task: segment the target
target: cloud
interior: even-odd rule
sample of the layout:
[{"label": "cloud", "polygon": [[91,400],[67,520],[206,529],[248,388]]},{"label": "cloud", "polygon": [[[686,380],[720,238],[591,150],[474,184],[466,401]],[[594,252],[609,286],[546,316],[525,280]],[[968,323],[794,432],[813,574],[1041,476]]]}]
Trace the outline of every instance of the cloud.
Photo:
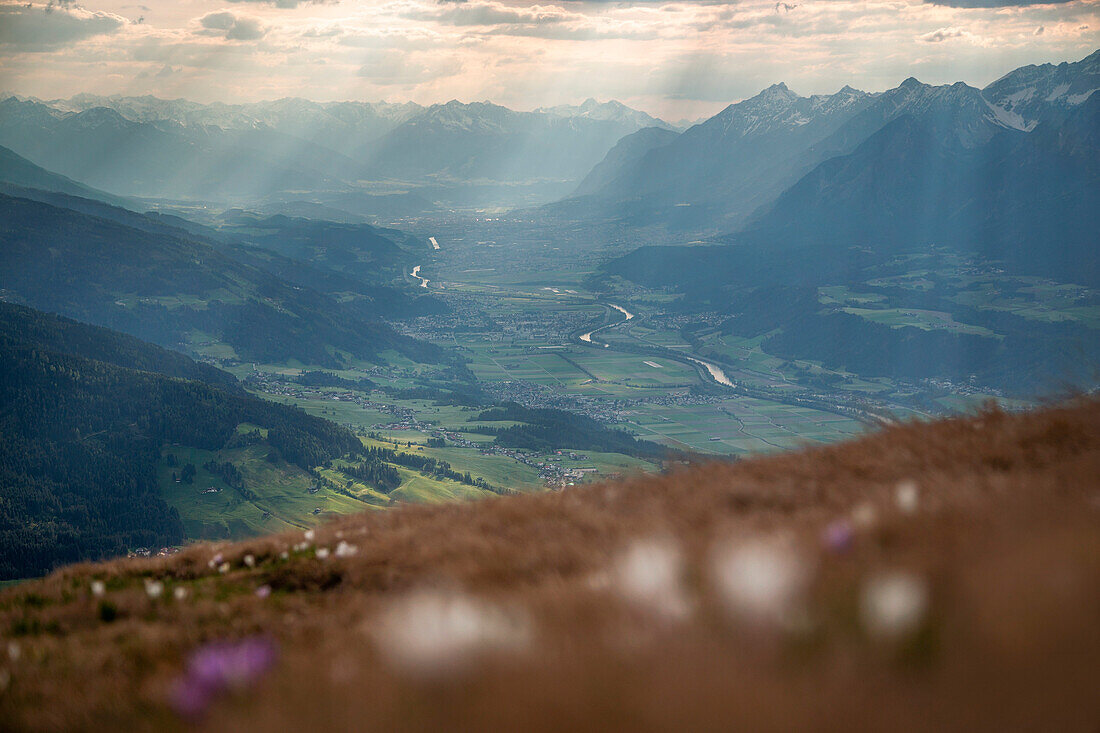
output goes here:
[{"label": "cloud", "polygon": [[782,79],[801,93],[832,92],[846,83],[873,90],[889,89],[911,74],[936,84],[962,80],[981,86],[1018,65],[1082,57],[1100,25],[1100,0],[1028,5],[1032,0],[975,0],[821,0],[381,0],[335,3],[323,0],[97,0],[130,19],[88,12],[77,4],[90,0],[55,0],[48,18],[43,0],[36,0],[31,20],[50,29],[31,33],[22,0],[0,0],[0,86],[43,98],[65,97],[75,92],[181,94],[200,88],[206,97],[225,101],[294,95],[330,99],[386,97],[428,103],[452,98],[487,99],[521,109],[583,100],[586,96],[613,97],[671,118],[706,115]]},{"label": "cloud", "polygon": [[254,3],[259,4],[272,5],[278,8],[289,9],[298,7],[299,5],[310,4],[337,4],[340,0],[229,0],[229,2],[238,3]]},{"label": "cloud", "polygon": [[423,59],[406,52],[392,49],[373,52],[357,73],[358,76],[380,86],[406,86],[419,84],[457,75],[462,72],[462,63],[457,59]]},{"label": "cloud", "polygon": [[12,46],[21,51],[47,51],[78,42],[87,38],[116,32],[126,23],[125,19],[109,13],[91,11],[69,4],[33,5],[29,4],[0,4],[0,46]]},{"label": "cloud", "polygon": [[418,7],[404,11],[402,17],[413,20],[431,22],[446,26],[478,29],[471,32],[487,35],[526,37],[554,40],[651,39],[658,35],[654,28],[642,28],[636,23],[592,15],[551,5],[512,6],[491,0],[445,0],[430,8]]},{"label": "cloud", "polygon": [[486,26],[508,24],[521,24],[540,25],[561,23],[573,18],[583,17],[576,14],[567,13],[560,8],[535,6],[527,7],[512,7],[497,3],[478,3],[463,2],[451,4],[445,9],[425,15],[436,21],[458,26]]},{"label": "cloud", "polygon": [[931,0],[930,4],[958,8],[987,8],[1020,7],[1061,4],[1072,2],[1074,0]]},{"label": "cloud", "polygon": [[260,39],[265,35],[266,31],[258,19],[245,16],[240,16],[228,11],[215,11],[202,16],[198,21],[202,29],[198,33],[202,35],[222,36],[228,40],[239,40],[243,41]]},{"label": "cloud", "polygon": [[968,38],[972,35],[967,31],[963,29],[954,27],[944,27],[919,36],[917,40],[928,43],[937,43],[956,38]]}]

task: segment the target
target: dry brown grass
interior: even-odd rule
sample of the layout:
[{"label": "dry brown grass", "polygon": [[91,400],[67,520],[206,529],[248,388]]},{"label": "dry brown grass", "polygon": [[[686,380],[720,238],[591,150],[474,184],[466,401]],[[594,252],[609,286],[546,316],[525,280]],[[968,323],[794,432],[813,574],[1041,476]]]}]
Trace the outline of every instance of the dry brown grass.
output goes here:
[{"label": "dry brown grass", "polygon": [[[1020,729],[1097,731],[1100,722],[1100,401],[1082,400],[1033,414],[1010,416],[994,411],[942,423],[897,426],[852,443],[554,493],[362,515],[327,525],[307,549],[294,550],[301,533],[220,546],[201,545],[170,559],[78,565],[0,593],[0,635],[18,644],[17,660],[0,654],[0,730],[160,730],[196,726],[211,730],[685,730]],[[166,702],[190,651],[210,640],[241,638],[269,634],[281,650],[277,665],[250,689],[220,697],[197,723],[181,720]],[[713,572],[715,551],[764,538],[780,557],[796,558],[807,580],[780,619],[735,614]],[[472,603],[479,636],[456,665],[435,657],[415,668],[401,654],[400,636],[424,592]],[[925,612],[892,636],[875,635],[860,604],[870,578],[900,571],[928,595]],[[822,530],[859,507],[874,507],[875,522],[856,527],[847,552],[822,546]],[[656,590],[633,593],[620,582],[623,552],[631,548],[656,548],[639,567]],[[895,492],[902,481],[916,481],[920,496],[914,513],[899,509]],[[315,547],[335,548],[341,538],[359,548],[355,557],[318,559]],[[661,584],[660,559],[682,556],[682,573]],[[143,588],[146,577],[165,582],[165,596],[151,600]],[[231,566],[224,575],[208,565],[216,552]],[[89,591],[94,578],[106,581],[102,600]],[[114,620],[104,621],[103,603],[115,609]],[[266,599],[253,592],[264,584],[273,590]],[[188,590],[184,601],[171,597],[177,586]]]}]

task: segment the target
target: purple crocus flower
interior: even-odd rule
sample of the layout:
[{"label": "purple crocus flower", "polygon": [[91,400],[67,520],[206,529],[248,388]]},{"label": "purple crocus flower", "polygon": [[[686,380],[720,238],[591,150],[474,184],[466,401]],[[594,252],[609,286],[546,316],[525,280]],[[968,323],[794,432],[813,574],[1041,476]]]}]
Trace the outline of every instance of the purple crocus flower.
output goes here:
[{"label": "purple crocus flower", "polygon": [[848,551],[852,546],[854,535],[851,525],[845,519],[840,519],[829,524],[822,533],[822,541],[825,548],[833,552],[842,553]]},{"label": "purple crocus flower", "polygon": [[245,689],[260,678],[276,662],[277,648],[273,641],[265,637],[252,637],[234,642],[213,642],[200,647],[191,655],[184,673],[176,682],[172,694],[172,705],[180,715],[189,718],[197,718],[202,716],[216,697],[228,691]]}]

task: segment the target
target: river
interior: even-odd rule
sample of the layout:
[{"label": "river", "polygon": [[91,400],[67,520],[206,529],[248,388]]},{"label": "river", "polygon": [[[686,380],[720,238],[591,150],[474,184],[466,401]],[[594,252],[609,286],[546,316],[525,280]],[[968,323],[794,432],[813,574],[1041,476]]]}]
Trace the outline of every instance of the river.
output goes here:
[{"label": "river", "polygon": [[[579,337],[581,341],[588,343],[594,343],[591,338],[594,333],[630,320],[636,317],[624,308],[618,305],[612,304],[608,304],[610,308],[617,310],[626,317],[621,321],[605,325],[583,334]],[[608,348],[608,344],[604,344],[604,348]]]},{"label": "river", "polygon": [[412,270],[410,274],[413,277],[421,281],[420,283],[420,287],[427,288],[430,281],[427,279],[420,276],[419,273],[421,269],[422,265],[416,265]]},{"label": "river", "polygon": [[687,359],[705,367],[713,379],[717,382],[726,386],[735,387],[734,384],[720,367],[712,363],[689,356],[684,355]]},{"label": "river", "polygon": [[[731,387],[736,386],[726,374],[723,369],[715,364],[690,356],[684,355],[685,358],[704,367],[715,381],[720,384]],[[624,315],[624,320],[614,323],[605,325],[581,335],[580,340],[587,343],[593,343],[592,335],[600,331],[633,319],[635,316],[624,308],[618,305],[609,303],[608,306],[618,311]],[[609,345],[605,343],[603,347],[608,348]]]}]

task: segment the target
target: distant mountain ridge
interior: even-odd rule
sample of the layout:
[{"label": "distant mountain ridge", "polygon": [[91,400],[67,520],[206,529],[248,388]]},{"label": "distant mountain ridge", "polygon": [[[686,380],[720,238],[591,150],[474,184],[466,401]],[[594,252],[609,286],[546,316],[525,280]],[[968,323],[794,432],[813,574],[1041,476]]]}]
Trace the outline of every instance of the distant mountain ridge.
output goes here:
[{"label": "distant mountain ridge", "polygon": [[250,140],[241,140],[237,134],[214,128],[184,128],[174,123],[130,121],[113,109],[96,107],[77,113],[64,113],[37,102],[21,101],[13,97],[0,102],[0,144],[40,166],[113,193],[135,196],[172,196],[197,197],[245,195],[258,196],[293,187],[317,189],[340,187],[339,175],[350,167],[337,153],[323,151],[304,141],[294,144],[261,131]]},{"label": "distant mountain ridge", "polygon": [[629,155],[617,149],[591,172],[598,184],[586,180],[568,199],[545,208],[547,212],[582,218],[617,219],[627,223],[719,233],[738,229],[769,208],[783,191],[827,159],[847,154],[891,122],[910,115],[936,135],[963,149],[981,148],[1004,130],[1030,132],[1041,121],[1061,121],[1100,88],[1100,54],[1099,50],[1078,62],[1021,67],[981,90],[961,82],[939,86],[926,85],[911,77],[893,89],[873,95],[846,87],[835,94],[801,97],[783,84],[772,85],[755,96],[732,105],[662,145],[636,146]]},{"label": "distant mountain ridge", "polygon": [[601,103],[593,98],[589,98],[579,105],[563,105],[536,108],[533,112],[539,114],[546,114],[562,117],[577,117],[598,120],[624,122],[635,125],[641,128],[650,127],[657,127],[671,130],[673,126],[663,120],[654,117],[642,111],[633,109],[615,100]]},{"label": "distant mountain ridge", "polygon": [[617,218],[642,224],[668,220],[689,228],[711,220],[725,221],[732,217],[745,216],[792,182],[798,169],[798,154],[830,134],[873,99],[873,95],[846,87],[832,95],[799,96],[780,83],[743,102],[732,104],[713,117],[689,129],[662,146],[636,150],[636,154],[600,165],[607,183],[597,189],[586,183],[577,193],[586,196],[595,216]]},{"label": "distant mountain ridge", "polygon": [[[380,134],[424,112],[432,107],[464,104],[456,100],[426,106],[411,102],[399,103],[355,101],[317,102],[297,97],[289,97],[266,101],[232,104],[217,102],[205,104],[181,98],[165,99],[154,96],[99,95],[82,93],[71,97],[46,100],[30,97],[19,97],[23,101],[37,102],[63,113],[77,113],[98,107],[113,109],[126,119],[139,122],[173,121],[182,125],[199,126],[213,125],[225,129],[247,129],[265,126],[291,134],[305,126],[317,136],[331,132],[333,127],[356,128],[363,133],[375,124]],[[578,105],[565,104],[534,109],[529,113],[566,117],[581,117],[600,120],[631,120],[640,126],[671,126],[666,122],[615,100],[603,102],[590,98]],[[502,106],[486,101],[473,103],[497,107]]]},{"label": "distant mountain ridge", "polygon": [[615,103],[519,112],[487,102],[466,104],[453,100],[445,104],[433,105],[405,122],[380,139],[375,151],[367,162],[367,169],[375,174],[410,180],[431,176],[461,179],[516,180],[543,179],[578,180],[624,136],[644,127],[664,123]]},{"label": "distant mountain ridge", "polygon": [[[311,191],[316,203],[356,211],[356,194],[372,209],[411,203],[382,200],[360,187],[362,181],[395,181],[396,195],[409,194],[409,186],[422,188],[429,198],[464,195],[450,190],[457,184],[471,181],[510,185],[541,181],[556,184],[559,196],[577,183],[621,137],[647,126],[669,127],[665,122],[616,102],[595,102],[520,112],[487,102],[463,103],[456,101],[432,105],[349,102],[318,103],[296,98],[245,104],[200,104],[186,100],[80,94],[65,100],[43,100],[12,96],[0,101],[0,144],[44,167],[104,189],[122,194],[174,198],[226,197],[254,202],[273,197],[287,198]],[[519,203],[517,196],[498,186],[494,194]]]},{"label": "distant mountain ridge", "polygon": [[[524,113],[487,102],[451,102],[424,107],[413,103],[317,102],[296,98],[241,104],[201,104],[187,100],[81,94],[51,101],[12,97],[0,102],[0,144],[44,167],[110,192],[190,198],[208,195],[291,201],[309,190],[314,205],[370,215],[377,211],[421,212],[440,204],[478,205],[489,201],[514,207],[564,194],[569,203],[546,213],[717,233],[739,228],[807,172],[831,157],[848,154],[880,128],[906,113],[918,116],[965,147],[985,144],[998,129],[1033,130],[1040,122],[1063,118],[1100,87],[1100,50],[1077,62],[1023,66],[980,90],[962,83],[931,87],[911,78],[889,91],[869,95],[846,86],[834,94],[803,97],[778,83],[659,144],[626,144],[607,157],[623,138],[648,127],[671,129],[668,123],[614,101],[546,106]],[[369,193],[358,187],[363,180],[386,182],[391,188]]]}]

